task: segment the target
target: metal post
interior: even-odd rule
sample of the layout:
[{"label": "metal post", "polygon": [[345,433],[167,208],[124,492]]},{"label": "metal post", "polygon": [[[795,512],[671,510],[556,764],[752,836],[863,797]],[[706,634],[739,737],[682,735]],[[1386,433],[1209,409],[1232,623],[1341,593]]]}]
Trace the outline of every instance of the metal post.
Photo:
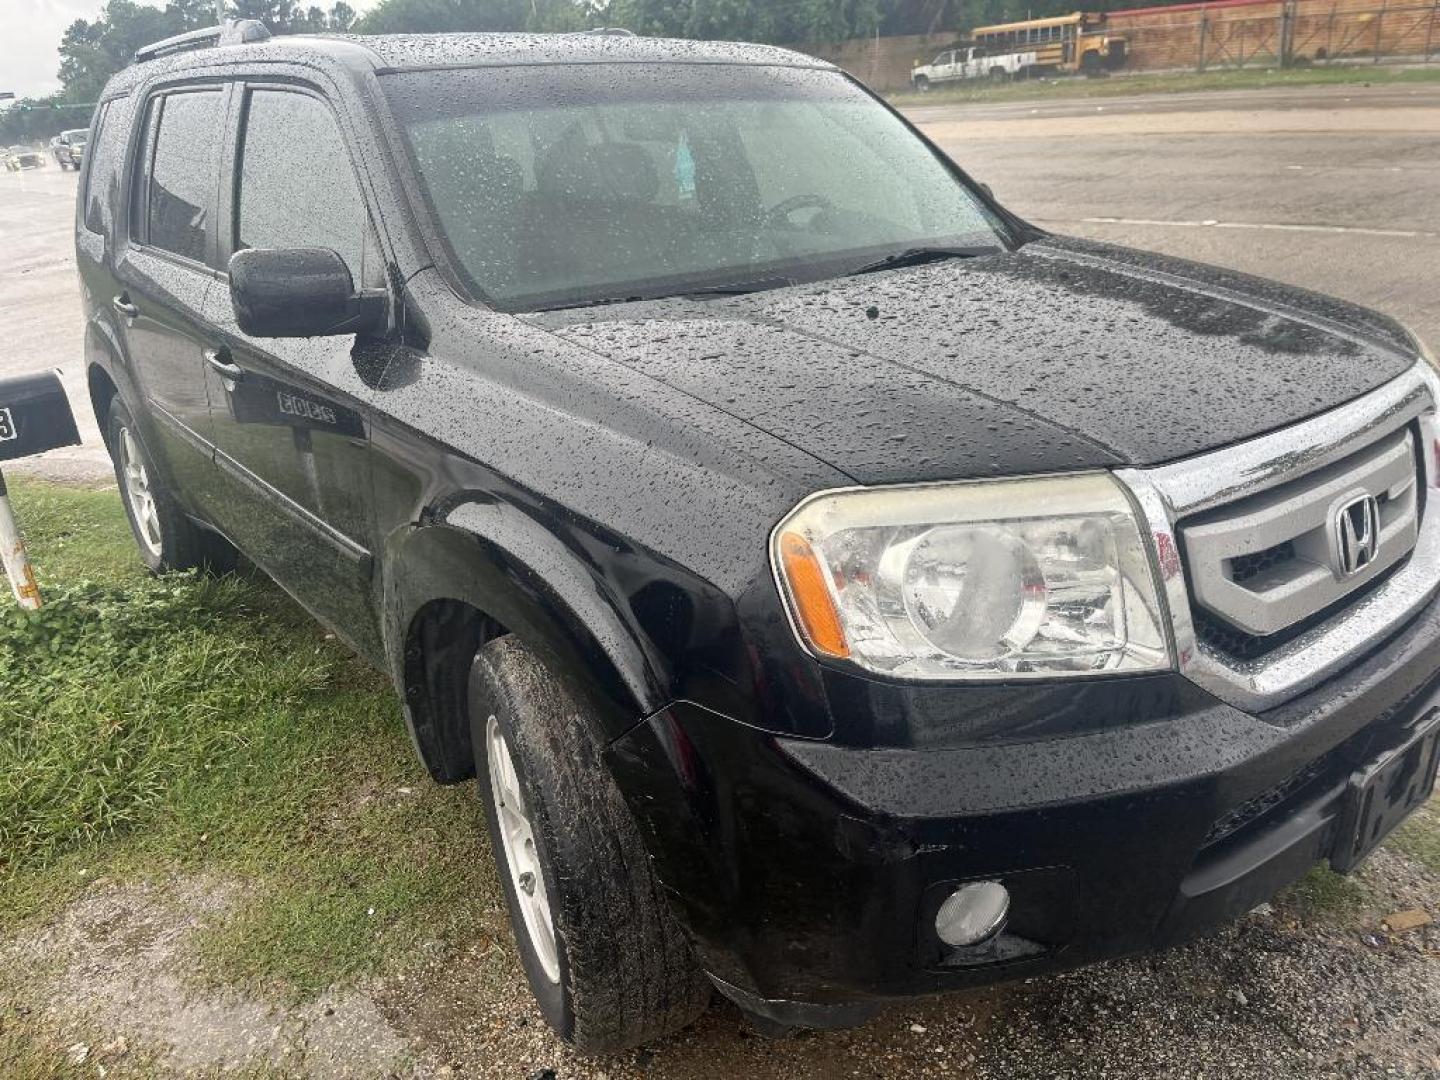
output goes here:
[{"label": "metal post", "polygon": [[1431,60],[1433,38],[1437,17],[1440,13],[1440,0],[1436,0],[1432,6],[1427,24],[1427,30],[1423,60],[1427,63]]},{"label": "metal post", "polygon": [[1197,63],[1196,68],[1197,72],[1204,72],[1206,64],[1205,55],[1208,20],[1206,12],[1202,7],[1199,27]]},{"label": "metal post", "polygon": [[1388,3],[1388,0],[1382,3],[1375,20],[1375,37],[1372,61],[1374,63],[1378,63],[1381,56],[1381,37],[1384,17]]},{"label": "metal post", "polygon": [[42,605],[41,598],[22,537],[12,510],[2,471],[0,474],[0,558],[15,596],[21,607],[30,610],[38,610]]}]

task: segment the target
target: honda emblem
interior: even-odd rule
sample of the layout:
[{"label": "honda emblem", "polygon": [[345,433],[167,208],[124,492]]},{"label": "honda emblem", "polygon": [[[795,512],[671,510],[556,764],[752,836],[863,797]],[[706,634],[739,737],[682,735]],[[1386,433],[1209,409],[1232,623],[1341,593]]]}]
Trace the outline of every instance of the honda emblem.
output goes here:
[{"label": "honda emblem", "polygon": [[1379,504],[1377,498],[1371,495],[1364,495],[1345,504],[1337,511],[1335,519],[1335,550],[1337,558],[1336,573],[1343,578],[1354,576],[1373,562],[1378,553],[1380,526]]}]

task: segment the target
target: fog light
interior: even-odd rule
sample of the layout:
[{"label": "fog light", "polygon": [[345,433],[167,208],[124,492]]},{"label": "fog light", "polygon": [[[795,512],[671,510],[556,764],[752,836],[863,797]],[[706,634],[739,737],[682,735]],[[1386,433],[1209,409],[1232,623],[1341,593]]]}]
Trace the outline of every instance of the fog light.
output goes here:
[{"label": "fog light", "polygon": [[1006,888],[997,882],[979,882],[966,885],[953,892],[942,904],[935,918],[936,932],[942,942],[953,947],[973,946],[986,942],[998,934],[1004,927],[1010,906],[1010,897]]}]

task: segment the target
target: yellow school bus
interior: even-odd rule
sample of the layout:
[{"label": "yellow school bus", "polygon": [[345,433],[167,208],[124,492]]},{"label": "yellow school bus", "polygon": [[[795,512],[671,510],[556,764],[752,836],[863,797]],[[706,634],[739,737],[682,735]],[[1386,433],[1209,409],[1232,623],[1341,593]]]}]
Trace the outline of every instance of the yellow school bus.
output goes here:
[{"label": "yellow school bus", "polygon": [[1034,52],[1033,70],[1092,73],[1118,69],[1125,62],[1127,42],[1123,35],[1106,33],[1104,14],[1078,12],[1070,15],[1008,23],[976,28],[970,38],[990,56]]}]

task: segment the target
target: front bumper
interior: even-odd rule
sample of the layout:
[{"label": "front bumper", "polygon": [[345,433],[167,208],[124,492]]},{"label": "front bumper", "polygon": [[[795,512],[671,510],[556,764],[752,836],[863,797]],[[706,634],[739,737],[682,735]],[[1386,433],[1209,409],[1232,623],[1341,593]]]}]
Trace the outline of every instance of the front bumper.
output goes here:
[{"label": "front bumper", "polygon": [[[1413,719],[1440,704],[1440,604],[1433,603],[1364,660],[1288,704],[1254,716],[1222,702],[1175,674],[1114,681],[1166,702],[1164,716],[1083,718],[1074,736],[940,748],[865,749],[772,736],[683,701],[651,718],[611,746],[609,761],[645,835],[657,869],[705,965],[722,989],[753,1011],[790,1023],[851,1022],[888,999],[996,982],[1164,946],[1248,911],[1332,853],[1346,784],[1352,772],[1399,742]],[[933,935],[933,913],[956,883],[1000,879],[1013,894],[1010,923],[998,940],[973,950],[949,950]],[[967,711],[965,688],[936,689],[927,709]]]}]

